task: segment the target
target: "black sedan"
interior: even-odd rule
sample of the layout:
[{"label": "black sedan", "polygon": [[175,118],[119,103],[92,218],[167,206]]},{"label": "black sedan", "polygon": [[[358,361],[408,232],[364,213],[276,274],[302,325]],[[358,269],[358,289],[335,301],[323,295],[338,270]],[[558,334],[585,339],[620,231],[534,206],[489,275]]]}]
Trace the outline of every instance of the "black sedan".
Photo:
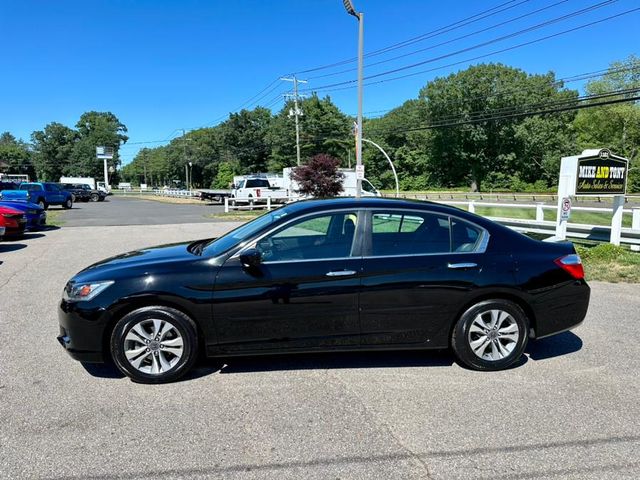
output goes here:
[{"label": "black sedan", "polygon": [[547,243],[535,240],[486,219],[455,208],[424,202],[375,198],[298,201],[268,213],[219,238],[150,248],[117,256],[86,268],[67,282],[59,309],[60,335],[57,339],[73,358],[86,362],[102,362],[111,358],[122,372],[138,382],[157,383],[175,380],[190,370],[199,353],[209,356],[251,355],[290,352],[452,348],[461,364],[480,370],[497,370],[509,367],[520,359],[529,338],[541,338],[573,328],[584,320],[591,291],[584,279],[582,265],[571,243]]}]

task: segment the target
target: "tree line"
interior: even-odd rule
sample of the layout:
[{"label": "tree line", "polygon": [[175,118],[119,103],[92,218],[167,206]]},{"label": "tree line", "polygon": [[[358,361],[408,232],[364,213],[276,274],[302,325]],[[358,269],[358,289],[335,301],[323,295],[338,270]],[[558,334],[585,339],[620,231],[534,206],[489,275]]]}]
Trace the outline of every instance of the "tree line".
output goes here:
[{"label": "tree line", "polygon": [[[544,191],[556,185],[561,156],[577,154],[586,148],[605,147],[638,165],[640,152],[640,104],[636,101],[617,102],[632,98],[640,86],[640,58],[631,56],[625,60],[613,63],[605,73],[587,82],[582,95],[552,73],[533,74],[502,64],[480,64],[427,83],[414,98],[377,118],[365,118],[363,136],[381,145],[394,162],[402,190],[446,189]],[[213,127],[193,130],[162,147],[142,149],[119,173],[121,180],[158,186],[185,182],[185,165],[191,164],[191,185],[206,188],[226,188],[237,174],[280,171],[285,167],[296,165],[295,130],[292,101],[287,101],[277,113],[261,107],[230,114],[227,120]],[[126,127],[111,113],[90,112],[83,115],[74,130],[54,123],[33,134],[31,144],[5,142],[6,133],[0,139],[0,162],[8,147],[12,158],[30,154],[35,172],[39,177],[75,172],[100,174],[100,167],[90,149],[97,143],[116,147],[126,141]],[[300,139],[303,162],[321,153],[338,159],[342,168],[355,164],[353,117],[342,112],[329,97],[314,95],[300,101]],[[364,144],[363,155],[367,178],[378,188],[394,189],[394,179],[386,160],[377,150]],[[635,167],[630,174],[629,190],[640,191],[640,171]]]}]

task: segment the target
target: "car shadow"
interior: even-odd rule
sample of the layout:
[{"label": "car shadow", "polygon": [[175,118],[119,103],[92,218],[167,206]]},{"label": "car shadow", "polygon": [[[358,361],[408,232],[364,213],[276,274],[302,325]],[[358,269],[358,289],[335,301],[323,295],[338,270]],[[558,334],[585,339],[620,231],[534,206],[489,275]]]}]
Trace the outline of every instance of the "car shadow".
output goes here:
[{"label": "car shadow", "polygon": [[119,379],[126,377],[117,368],[112,362],[100,363],[89,363],[81,362],[82,367],[91,375],[98,378]]},{"label": "car shadow", "polygon": [[[432,350],[433,351],[357,352],[343,352],[308,354],[280,354],[239,357],[213,358],[201,359],[188,374],[178,380],[180,382],[198,379],[215,373],[228,374],[301,370],[355,369],[378,368],[424,367],[450,367],[455,362],[452,354],[446,351]],[[82,363],[83,368],[91,375],[98,378],[115,379],[121,379],[125,377],[112,362],[102,364],[88,363]]]},{"label": "car shadow", "polygon": [[25,240],[29,240],[37,238],[45,237],[45,235],[41,233],[29,232],[27,232],[20,236],[21,237],[16,237],[15,240],[20,241]]},{"label": "car shadow", "polygon": [[[455,362],[453,354],[447,350],[416,350],[410,351],[347,352],[260,355],[250,356],[200,359],[189,373],[177,381],[180,382],[193,380],[217,373],[224,374],[234,374],[281,371],[386,368],[419,367],[451,367]],[[529,342],[524,355],[506,370],[518,368],[527,363],[529,359],[536,361],[552,358],[576,352],[582,348],[583,343],[581,339],[570,331],[547,338]],[[98,378],[121,379],[125,377],[112,362],[102,364],[82,363],[83,368],[91,375]],[[463,368],[468,369],[464,365],[458,364]]]},{"label": "car shadow", "polygon": [[302,354],[284,354],[248,357],[230,357],[218,360],[218,364],[222,364],[219,370],[223,374],[276,371],[299,370],[354,369],[414,367],[443,367],[450,366],[455,362],[451,352],[435,350],[432,351],[395,351],[373,352],[345,352]]},{"label": "car shadow", "polygon": [[51,225],[44,225],[39,227],[38,227],[36,231],[42,232],[58,230],[61,228],[59,226]]},{"label": "car shadow", "polygon": [[583,345],[582,339],[570,331],[539,340],[530,341],[525,351],[533,361],[543,360],[570,354],[579,351]]},{"label": "car shadow", "polygon": [[7,253],[12,251],[16,251],[27,247],[27,244],[9,242],[11,243],[6,243],[6,239],[1,242],[0,243],[0,253]]}]

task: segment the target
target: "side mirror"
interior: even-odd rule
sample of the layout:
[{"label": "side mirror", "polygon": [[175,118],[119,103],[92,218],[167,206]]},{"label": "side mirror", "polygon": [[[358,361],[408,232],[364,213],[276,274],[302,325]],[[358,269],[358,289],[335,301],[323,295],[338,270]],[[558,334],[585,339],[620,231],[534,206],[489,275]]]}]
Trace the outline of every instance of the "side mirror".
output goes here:
[{"label": "side mirror", "polygon": [[261,253],[255,248],[249,248],[242,253],[239,258],[241,263],[244,268],[255,268],[259,266],[261,262]]}]

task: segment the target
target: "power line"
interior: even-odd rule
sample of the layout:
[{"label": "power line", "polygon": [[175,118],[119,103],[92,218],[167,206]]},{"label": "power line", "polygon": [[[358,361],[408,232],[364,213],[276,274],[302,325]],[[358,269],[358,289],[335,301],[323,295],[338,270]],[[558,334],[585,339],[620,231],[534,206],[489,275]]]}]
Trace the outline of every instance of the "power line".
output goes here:
[{"label": "power line", "polygon": [[[439,70],[446,68],[463,64],[530,45],[576,31],[638,11],[640,7],[638,7],[601,19],[594,21],[569,29],[515,45],[459,61],[420,71],[364,84],[365,86],[369,86],[402,79]],[[312,90],[315,92],[322,92],[344,90],[354,88],[355,79],[330,85],[321,86]],[[395,70],[381,73],[364,78],[372,78],[381,76],[398,71],[396,68]],[[328,88],[332,86],[339,86],[341,85],[349,85],[341,88]],[[404,68],[413,68],[414,66]]]},{"label": "power line", "polygon": [[[431,58],[425,60],[375,74],[366,76],[364,79],[366,80],[388,75],[447,58],[480,48],[542,28],[549,25],[580,15],[611,4],[618,0],[607,0],[570,13],[509,34],[486,41],[457,51]],[[640,7],[620,14],[615,15],[555,34],[548,37],[558,36],[560,34],[567,33],[608,20],[619,17],[624,14],[630,13],[640,9]],[[352,84],[358,81],[356,79],[336,83],[318,86],[317,91],[327,88]]]},{"label": "power line", "polygon": [[[570,0],[561,0],[552,4],[522,15],[498,23],[455,38],[413,51],[376,62],[367,64],[368,68],[385,63],[410,56],[442,46],[453,43],[459,40],[467,38],[514,22],[567,2]],[[336,72],[310,77],[310,79],[324,78],[350,72],[357,70],[356,68],[351,68]]]},{"label": "power line", "polygon": [[[365,54],[365,58],[381,54],[393,49],[402,48],[406,44],[410,44],[433,36],[440,35],[483,19],[501,12],[515,7],[527,2],[529,0],[522,0],[516,3],[517,0],[510,0],[482,12],[437,29],[401,42]],[[357,61],[357,57],[348,59],[317,67],[307,69],[296,72],[298,74],[308,73],[343,65]],[[515,5],[508,6],[515,3]]]}]

